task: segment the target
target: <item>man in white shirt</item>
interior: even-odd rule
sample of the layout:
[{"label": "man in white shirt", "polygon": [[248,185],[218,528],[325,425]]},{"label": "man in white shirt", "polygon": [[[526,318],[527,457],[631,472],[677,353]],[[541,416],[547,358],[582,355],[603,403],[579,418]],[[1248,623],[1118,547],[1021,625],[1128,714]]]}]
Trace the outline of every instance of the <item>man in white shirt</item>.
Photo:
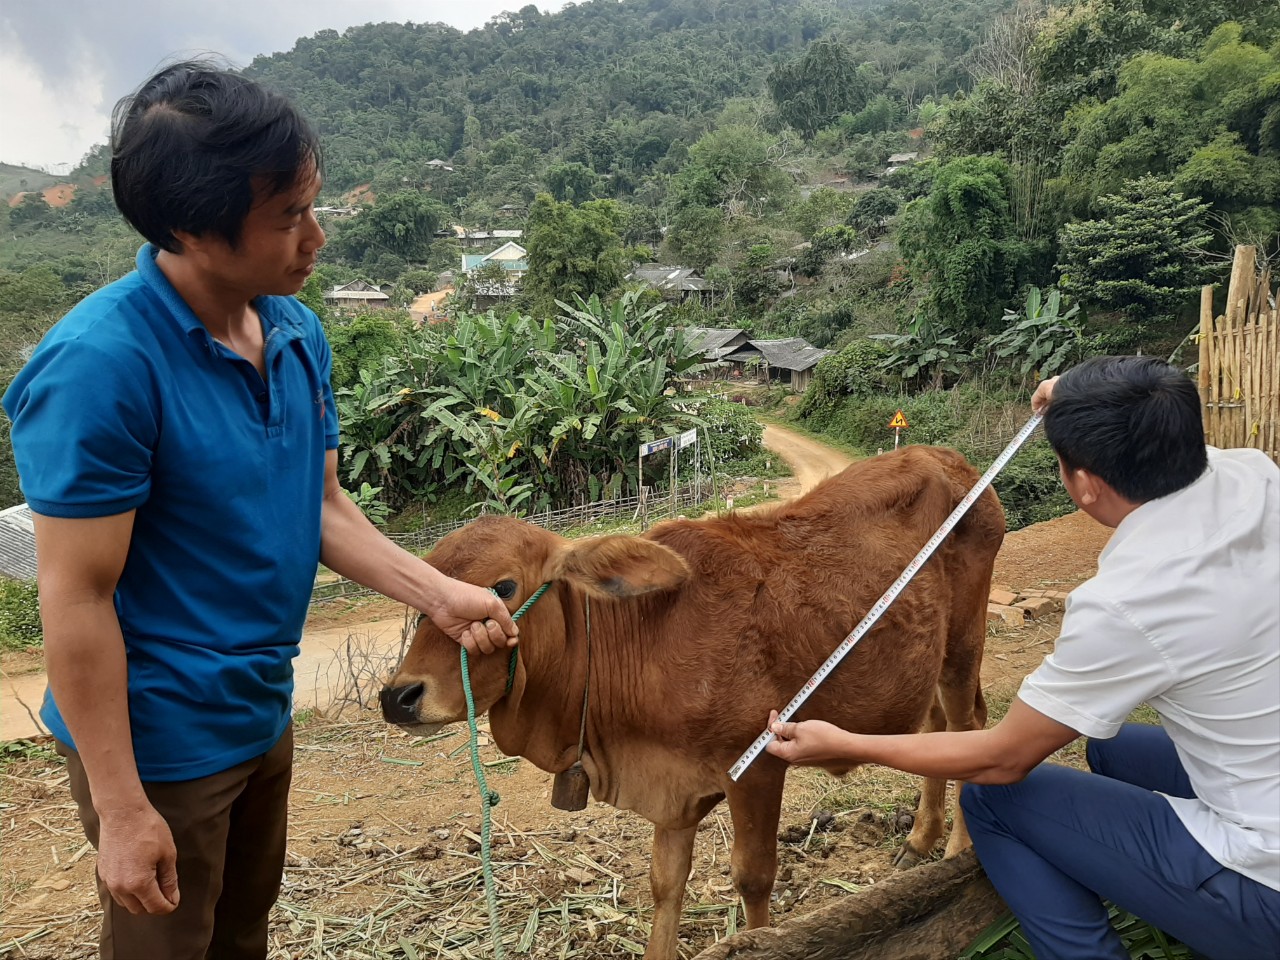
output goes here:
[{"label": "man in white shirt", "polygon": [[[1080,509],[1116,531],[1100,557],[1098,575],[1072,592],[1055,650],[1025,681],[1005,718],[992,729],[884,737],[851,734],[824,722],[770,723],[778,738],[768,750],[792,763],[812,763],[838,759],[878,763],[918,774],[968,781],[960,799],[976,851],[995,887],[1014,911],[1039,958],[1125,960],[1128,956],[1108,922],[1105,899],[1137,915],[1214,960],[1259,960],[1280,956],[1280,469],[1258,451],[1205,449],[1197,390],[1180,371],[1152,357],[1092,359],[1039,388],[1032,406],[1045,413],[1045,432],[1060,461],[1062,481]],[[1088,736],[1089,774],[1041,761],[1082,734]],[[1144,701],[1160,715],[1160,727],[1123,722]]]}]

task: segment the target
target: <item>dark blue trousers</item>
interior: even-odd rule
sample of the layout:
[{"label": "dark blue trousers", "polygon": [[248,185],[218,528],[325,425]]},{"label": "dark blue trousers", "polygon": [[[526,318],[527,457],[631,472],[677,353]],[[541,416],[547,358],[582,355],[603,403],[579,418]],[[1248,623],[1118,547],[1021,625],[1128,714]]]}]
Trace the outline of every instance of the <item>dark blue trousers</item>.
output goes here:
[{"label": "dark blue trousers", "polygon": [[1161,793],[1188,798],[1194,794],[1168,735],[1158,725],[1126,724],[1115,739],[1088,741],[1087,756],[1092,774],[1052,764],[1042,764],[1020,783],[1005,785],[966,784],[960,798],[976,852],[992,883],[1019,920],[1038,960],[1128,960],[1128,955],[1108,921],[1104,899],[1147,921],[1211,960],[1274,960],[1280,956],[1280,893],[1220,865],[1190,835]]}]

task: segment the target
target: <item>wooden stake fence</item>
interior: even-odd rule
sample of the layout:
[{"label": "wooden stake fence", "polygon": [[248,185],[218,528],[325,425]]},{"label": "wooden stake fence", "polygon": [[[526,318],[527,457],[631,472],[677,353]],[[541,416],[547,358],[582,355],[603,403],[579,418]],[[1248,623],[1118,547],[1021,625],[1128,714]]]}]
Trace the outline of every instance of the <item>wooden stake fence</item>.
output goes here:
[{"label": "wooden stake fence", "polygon": [[1280,464],[1280,315],[1277,292],[1272,290],[1270,270],[1257,271],[1255,247],[1242,245],[1236,248],[1224,314],[1215,319],[1212,306],[1213,287],[1207,286],[1202,289],[1201,306],[1199,382],[1207,443],[1221,448],[1244,447],[1258,448]]}]

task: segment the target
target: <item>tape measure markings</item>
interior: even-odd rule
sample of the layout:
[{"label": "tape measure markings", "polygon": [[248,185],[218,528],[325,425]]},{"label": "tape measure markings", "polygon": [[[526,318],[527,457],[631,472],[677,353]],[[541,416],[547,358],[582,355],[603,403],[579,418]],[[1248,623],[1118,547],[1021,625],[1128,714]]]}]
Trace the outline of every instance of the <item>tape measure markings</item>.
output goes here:
[{"label": "tape measure markings", "polygon": [[[896,580],[779,714],[778,721],[788,721],[818,687],[879,619],[932,554],[1041,422],[1042,416],[1037,414],[1029,420],[911,561]],[[754,741],[729,770],[730,778],[736,782],[751,764],[776,736],[767,729]]]}]

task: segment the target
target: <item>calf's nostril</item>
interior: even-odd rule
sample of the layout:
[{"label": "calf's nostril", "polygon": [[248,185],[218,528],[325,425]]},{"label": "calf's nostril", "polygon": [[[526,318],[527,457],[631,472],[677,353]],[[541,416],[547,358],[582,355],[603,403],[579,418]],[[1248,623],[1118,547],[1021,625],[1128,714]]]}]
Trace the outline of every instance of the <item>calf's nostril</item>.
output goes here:
[{"label": "calf's nostril", "polygon": [[396,688],[384,687],[380,696],[384,719],[394,723],[412,723],[418,721],[417,710],[425,689],[423,682],[416,683]]}]

